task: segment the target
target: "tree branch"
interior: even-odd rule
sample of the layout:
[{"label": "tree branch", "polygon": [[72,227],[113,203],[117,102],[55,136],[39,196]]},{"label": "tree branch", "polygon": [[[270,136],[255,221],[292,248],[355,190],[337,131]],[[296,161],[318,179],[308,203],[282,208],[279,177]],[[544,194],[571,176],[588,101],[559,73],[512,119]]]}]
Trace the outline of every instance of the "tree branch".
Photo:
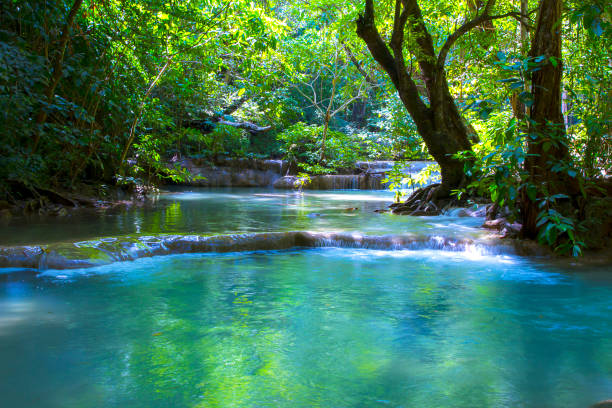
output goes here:
[{"label": "tree branch", "polygon": [[[70,36],[70,31],[79,10],[84,0],[75,0],[71,8],[68,16],[62,30],[58,48],[58,55],[54,58],[51,77],[48,85],[45,91],[45,102],[50,105],[53,101],[55,96],[55,91],[62,77],[63,71],[63,64],[65,53]],[[36,153],[40,139],[41,129],[46,121],[48,115],[45,109],[46,105],[40,108],[36,118],[36,128],[33,139],[32,154]]]},{"label": "tree branch", "polygon": [[332,117],[343,110],[355,101],[363,97],[363,88],[364,84],[362,83],[357,93],[357,95],[344,102],[341,106],[336,109],[335,111],[331,112],[330,117]]},{"label": "tree branch", "polygon": [[358,71],[370,85],[370,86],[375,87],[378,85],[376,81],[371,76],[362,66],[346,43],[342,42],[345,51],[347,56],[352,63]]},{"label": "tree branch", "polygon": [[243,95],[243,96],[228,106],[223,110],[223,114],[226,115],[231,115],[235,112],[245,103],[251,98],[247,95]]},{"label": "tree branch", "polygon": [[485,22],[510,17],[517,19],[520,22],[524,22],[533,11],[525,15],[524,15],[517,11],[513,11],[498,15],[489,15],[495,3],[495,0],[490,0],[485,7],[482,14],[466,22],[462,25],[454,32],[449,36],[443,45],[439,53],[437,60],[438,67],[443,67],[446,61],[449,52],[458,39],[471,30]]},{"label": "tree branch", "polygon": [[365,14],[359,16],[356,22],[358,36],[363,39],[375,60],[380,64],[390,77],[395,86],[399,87],[399,76],[395,64],[394,58],[379,33],[374,22],[374,9],[373,0],[366,0]]},{"label": "tree branch", "polygon": [[419,50],[413,54],[417,57],[417,61],[427,88],[427,95],[430,101],[431,106],[438,104],[440,101],[439,87],[437,85],[440,75],[436,65],[436,57],[433,40],[426,27],[420,7],[417,0],[402,0],[404,7],[408,14],[409,22],[408,28],[410,33],[413,34]]},{"label": "tree branch", "polygon": [[293,88],[311,103],[314,108],[321,113],[323,113],[323,109],[318,105],[325,101],[317,101],[317,95],[316,90],[312,84],[320,77],[318,73],[317,76],[309,83],[301,81],[302,84],[308,86],[312,91],[313,96],[311,97],[301,90],[298,85],[292,85]]},{"label": "tree branch", "polygon": [[401,53],[404,39],[404,31],[405,27],[408,17],[408,11],[406,7],[402,7],[402,0],[396,0],[395,9],[394,24],[390,44],[391,49],[394,51],[395,58],[397,61],[400,57],[397,52]]},{"label": "tree branch", "polygon": [[238,128],[244,129],[252,133],[261,133],[270,130],[273,126],[268,126],[262,127],[249,122],[237,122],[227,121],[221,119],[217,121],[218,123],[233,127]]},{"label": "tree branch", "polygon": [[[402,101],[413,118],[423,119],[418,126],[424,131],[431,126],[429,119],[429,109],[421,98],[417,87],[409,72],[405,68],[401,47],[394,49],[395,55],[394,57],[375,26],[373,0],[367,0],[364,14],[359,16],[356,22],[358,36],[365,42],[373,57],[388,74],[399,94]],[[400,20],[394,24],[395,42],[394,48],[398,45],[398,41],[403,40],[403,33],[399,34],[399,29],[404,27],[410,13],[414,11],[409,5],[418,7],[415,2],[409,4],[410,0],[402,0],[395,5],[403,5],[404,9],[401,13],[398,6],[396,13]]]}]

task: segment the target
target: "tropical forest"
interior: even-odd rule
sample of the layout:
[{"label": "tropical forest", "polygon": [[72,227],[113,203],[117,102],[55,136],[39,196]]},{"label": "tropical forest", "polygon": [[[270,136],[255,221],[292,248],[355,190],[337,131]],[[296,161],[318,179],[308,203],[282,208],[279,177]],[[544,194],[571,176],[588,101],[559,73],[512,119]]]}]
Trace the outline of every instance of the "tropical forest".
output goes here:
[{"label": "tropical forest", "polygon": [[612,3],[604,0],[0,0],[0,407],[241,407],[470,407],[612,408]]}]

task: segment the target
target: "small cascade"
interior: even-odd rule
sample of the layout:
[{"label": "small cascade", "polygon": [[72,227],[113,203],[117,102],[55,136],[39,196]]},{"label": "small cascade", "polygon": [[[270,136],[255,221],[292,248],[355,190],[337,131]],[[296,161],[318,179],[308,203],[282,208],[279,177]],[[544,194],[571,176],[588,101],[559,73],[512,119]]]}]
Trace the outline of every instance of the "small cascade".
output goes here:
[{"label": "small cascade", "polygon": [[[292,189],[300,185],[298,177],[287,175],[289,168],[289,162],[282,160],[226,159],[219,159],[215,164],[187,158],[180,161],[180,165],[194,175],[200,177],[185,183],[189,185],[207,187],[266,187],[273,186],[280,189]],[[387,188],[383,180],[396,163],[392,161],[374,161],[370,162],[356,162],[354,171],[358,174],[311,175],[311,182],[303,187],[307,189],[326,190],[342,189],[355,190],[379,190]],[[413,177],[433,162],[427,161],[415,161],[407,163],[403,171],[406,177]],[[406,188],[412,187],[406,184]]]},{"label": "small cascade", "polygon": [[356,168],[366,173],[387,172],[391,170],[395,165],[396,162],[392,161],[360,161],[355,163]]},{"label": "small cascade", "polygon": [[47,253],[44,248],[40,248],[40,253],[37,268],[39,271],[43,271],[47,269],[48,269]]},{"label": "small cascade", "polygon": [[329,247],[390,250],[410,250],[433,249],[447,251],[464,251],[477,244],[472,240],[468,239],[464,239],[448,238],[437,236],[397,235],[371,236],[358,234],[336,233],[330,234],[317,234],[314,236],[315,240],[315,247]]},{"label": "small cascade", "polygon": [[[429,161],[412,161],[406,163],[406,164],[402,171],[406,181],[402,183],[401,189],[405,192],[409,192],[415,189],[429,185],[439,177],[439,172],[432,173],[428,179],[424,181],[419,181],[420,178],[419,173],[429,166],[435,164],[435,162]],[[389,183],[385,184],[385,188],[388,188]]]},{"label": "small cascade", "polygon": [[332,247],[387,250],[431,250],[476,253],[483,255],[514,254],[535,255],[541,253],[540,247],[526,246],[518,241],[501,241],[495,235],[475,240],[464,238],[454,238],[435,235],[421,235],[409,234],[376,236],[353,233],[321,233],[296,231],[289,232],[239,234],[211,236],[189,235],[170,235],[131,237],[49,245],[45,247],[0,247],[0,267],[17,267],[33,269],[76,269],[93,267],[120,261],[126,261],[160,255],[195,253],[217,253],[278,250],[297,248],[311,248]]},{"label": "small cascade", "polygon": [[[341,175],[318,175],[310,176],[310,182],[302,187],[303,189],[320,190],[332,190],[336,189],[349,190],[380,190],[387,189],[389,183],[383,183],[383,179],[387,178],[387,173],[395,166],[396,162],[390,161],[375,161],[371,162],[357,162],[355,166],[359,174]],[[407,163],[402,172],[406,178],[411,178],[416,179],[416,175],[428,166],[434,163],[430,161],[415,161]],[[300,181],[298,177],[294,176],[286,176],[279,179],[274,183],[274,187],[280,189],[290,189],[299,187]],[[427,182],[418,184],[414,182],[410,183],[406,182],[403,186],[404,191],[428,184]]]},{"label": "small cascade", "polygon": [[308,187],[309,188],[322,190],[349,189],[353,190],[362,189],[369,189],[365,179],[368,177],[361,175],[326,175],[322,176],[316,176],[314,180],[310,183],[313,185]]},{"label": "small cascade", "polygon": [[[355,175],[329,175],[311,176],[310,183],[303,186],[304,189],[315,190],[380,190],[385,188],[382,182],[384,176],[381,174],[372,175],[368,174],[359,174]],[[298,186],[299,179],[295,176],[284,176],[274,183],[274,187],[280,189],[292,189]]]},{"label": "small cascade", "polygon": [[287,161],[283,160],[264,160],[264,162],[267,168],[269,166],[271,170],[274,170],[278,172],[278,174],[282,175],[286,172],[288,168],[288,164]]}]

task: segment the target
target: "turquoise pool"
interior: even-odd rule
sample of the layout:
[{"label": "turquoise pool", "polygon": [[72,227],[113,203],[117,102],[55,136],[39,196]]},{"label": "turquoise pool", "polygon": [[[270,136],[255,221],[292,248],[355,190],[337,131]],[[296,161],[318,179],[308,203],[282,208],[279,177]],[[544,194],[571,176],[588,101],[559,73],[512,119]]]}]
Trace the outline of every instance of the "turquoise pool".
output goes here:
[{"label": "turquoise pool", "polygon": [[[580,267],[506,254],[435,250],[380,250],[331,247],[236,253],[169,255],[76,270],[0,270],[0,407],[569,407],[583,407],[612,397],[612,267]],[[202,190],[165,196],[152,206],[108,214],[95,214],[60,220],[31,220],[24,226],[10,225],[15,243],[139,233],[214,233],[301,230],[361,231],[367,234],[413,232],[478,236],[483,232],[475,228],[482,220],[452,217],[412,218],[372,213],[390,201],[387,193],[315,192],[303,196],[246,190],[229,192]]]}]

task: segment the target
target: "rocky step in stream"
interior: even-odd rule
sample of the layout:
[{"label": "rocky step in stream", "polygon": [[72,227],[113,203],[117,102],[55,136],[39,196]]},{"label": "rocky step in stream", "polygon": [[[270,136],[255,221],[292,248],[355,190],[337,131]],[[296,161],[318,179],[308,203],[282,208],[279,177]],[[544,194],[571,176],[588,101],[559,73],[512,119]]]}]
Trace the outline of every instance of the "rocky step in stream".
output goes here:
[{"label": "rocky step in stream", "polygon": [[509,254],[536,255],[542,253],[543,249],[520,241],[500,240],[498,235],[490,235],[476,240],[465,238],[451,238],[434,235],[405,234],[376,236],[353,233],[317,233],[301,231],[285,232],[257,233],[206,236],[198,235],[168,235],[108,238],[70,243],[61,243],[46,245],[0,247],[0,268],[26,268],[39,270],[52,269],[75,269],[95,267],[111,263],[161,255],[193,253],[217,253],[291,249],[292,248],[337,247],[388,250],[409,250],[432,249],[447,251],[469,251],[482,254]]}]

